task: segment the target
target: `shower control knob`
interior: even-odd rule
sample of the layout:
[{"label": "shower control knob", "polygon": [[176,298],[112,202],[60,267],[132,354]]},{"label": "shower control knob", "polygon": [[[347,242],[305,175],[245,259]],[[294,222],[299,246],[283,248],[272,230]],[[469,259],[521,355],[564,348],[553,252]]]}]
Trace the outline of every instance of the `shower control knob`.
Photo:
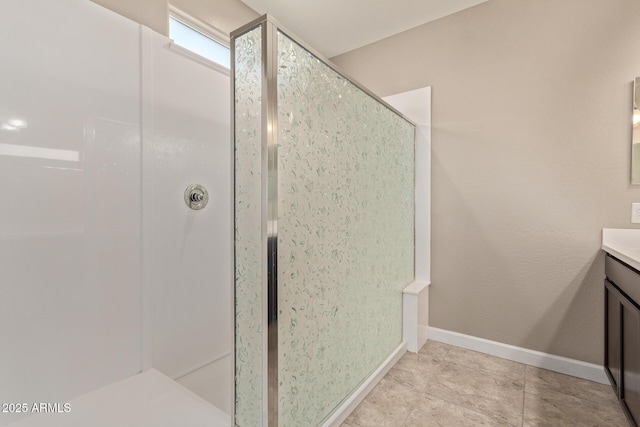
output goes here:
[{"label": "shower control knob", "polygon": [[184,200],[188,207],[194,210],[198,210],[202,209],[207,205],[209,196],[207,191],[205,187],[201,185],[197,184],[192,184],[187,187],[184,194]]}]

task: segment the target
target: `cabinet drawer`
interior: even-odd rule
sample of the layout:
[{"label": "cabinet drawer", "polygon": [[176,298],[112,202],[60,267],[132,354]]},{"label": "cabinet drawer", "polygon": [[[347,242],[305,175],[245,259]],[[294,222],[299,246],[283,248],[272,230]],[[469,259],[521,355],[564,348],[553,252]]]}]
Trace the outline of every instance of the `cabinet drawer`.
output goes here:
[{"label": "cabinet drawer", "polygon": [[607,278],[632,299],[636,304],[640,304],[640,274],[627,265],[608,255],[605,260],[605,271]]}]

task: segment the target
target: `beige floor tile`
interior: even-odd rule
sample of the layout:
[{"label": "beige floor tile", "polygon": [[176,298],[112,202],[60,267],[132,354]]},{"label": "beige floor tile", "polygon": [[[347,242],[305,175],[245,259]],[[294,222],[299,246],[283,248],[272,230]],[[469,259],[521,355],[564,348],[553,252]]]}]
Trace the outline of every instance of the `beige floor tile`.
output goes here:
[{"label": "beige floor tile", "polygon": [[524,426],[528,427],[539,426],[614,427],[624,427],[629,425],[618,404],[607,400],[600,402],[596,402],[583,399],[570,395],[546,389],[543,394],[525,393]]},{"label": "beige floor tile", "polygon": [[427,340],[427,341],[420,350],[418,354],[421,358],[426,359],[433,361],[440,361],[444,359],[449,351],[453,348],[455,348],[454,346],[431,340]]},{"label": "beige floor tile", "polygon": [[[429,395],[423,395],[416,407],[405,423],[405,427],[430,427],[434,426],[453,427],[499,426],[506,427],[513,426],[491,417],[468,409]],[[519,422],[516,427],[521,427]]]},{"label": "beige floor tile", "polygon": [[433,369],[433,365],[439,365],[439,363],[443,361],[447,354],[453,346],[434,341],[427,341],[418,353],[406,352],[395,366],[402,369],[414,371],[423,371],[429,374]]},{"label": "beige floor tile", "polygon": [[415,406],[419,398],[419,396],[413,388],[401,383],[390,377],[385,377],[372,391],[345,421],[348,424],[358,427],[397,427],[402,426],[409,414]]},{"label": "beige floor tile", "polygon": [[[403,356],[389,372],[387,376],[395,379],[399,382],[408,386],[419,392],[423,391],[427,384],[441,367],[442,361],[441,357],[438,357],[431,353],[414,353],[406,352]],[[447,352],[439,352],[443,356]]]},{"label": "beige floor tile", "polygon": [[612,389],[608,386],[538,368],[532,367],[429,340],[419,353],[406,353],[348,418],[341,427],[411,427],[434,426],[459,427],[474,426],[565,426],[622,427],[628,425]]},{"label": "beige floor tile", "polygon": [[451,362],[471,368],[490,372],[516,380],[524,381],[526,369],[526,365],[497,357],[453,346],[446,356],[445,361]]},{"label": "beige floor tile", "polygon": [[553,391],[566,394],[591,401],[598,402],[605,400],[617,403],[617,398],[613,390],[610,385],[601,384],[567,375],[531,366],[527,366],[525,392],[531,394],[545,394],[549,391]]},{"label": "beige floor tile", "polygon": [[387,374],[386,377],[395,379],[397,381],[413,389],[417,393],[421,393],[439,369],[439,365],[433,364],[430,372],[422,370],[417,372],[396,367],[392,368]]},{"label": "beige floor tile", "polygon": [[414,372],[417,374],[422,374],[430,376],[433,373],[434,369],[438,369],[443,359],[436,357],[431,357],[431,355],[420,353],[416,353],[406,352],[396,364],[394,367],[408,371]]},{"label": "beige floor tile", "polygon": [[425,393],[430,395],[499,420],[507,424],[518,425],[522,422],[523,404],[524,382],[499,375],[444,361],[441,368],[427,385]]}]

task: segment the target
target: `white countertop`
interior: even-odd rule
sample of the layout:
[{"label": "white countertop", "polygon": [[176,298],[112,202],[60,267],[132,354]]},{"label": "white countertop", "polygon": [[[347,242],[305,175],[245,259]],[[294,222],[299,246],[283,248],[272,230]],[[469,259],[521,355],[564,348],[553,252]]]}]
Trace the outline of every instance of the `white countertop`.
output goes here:
[{"label": "white countertop", "polygon": [[640,271],[640,229],[612,229],[604,228],[602,232],[602,249],[608,253],[636,269]]}]

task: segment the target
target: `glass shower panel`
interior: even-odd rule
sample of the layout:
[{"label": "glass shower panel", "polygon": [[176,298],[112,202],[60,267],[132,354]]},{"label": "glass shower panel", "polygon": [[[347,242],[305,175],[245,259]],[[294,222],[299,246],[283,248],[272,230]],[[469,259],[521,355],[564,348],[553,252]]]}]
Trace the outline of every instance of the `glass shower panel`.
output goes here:
[{"label": "glass shower panel", "polygon": [[235,140],[236,396],[236,426],[320,426],[402,343],[402,289],[414,279],[414,126],[362,88],[334,70],[328,61],[321,59],[279,29],[274,21],[266,15],[232,34],[234,58]]},{"label": "glass shower panel", "polygon": [[277,101],[278,117],[278,408],[279,426],[317,426],[374,371],[402,341],[402,289],[414,279],[414,126],[360,89],[283,33],[278,31]]},{"label": "glass shower panel", "polygon": [[263,283],[266,266],[264,262],[266,250],[263,237],[262,190],[263,186],[262,165],[262,104],[261,100],[262,82],[262,67],[261,26],[235,39],[235,76],[235,220],[235,292],[236,340],[235,344],[236,364],[235,382],[236,402],[236,426],[262,426],[263,402],[263,378],[266,373],[263,369]]}]

